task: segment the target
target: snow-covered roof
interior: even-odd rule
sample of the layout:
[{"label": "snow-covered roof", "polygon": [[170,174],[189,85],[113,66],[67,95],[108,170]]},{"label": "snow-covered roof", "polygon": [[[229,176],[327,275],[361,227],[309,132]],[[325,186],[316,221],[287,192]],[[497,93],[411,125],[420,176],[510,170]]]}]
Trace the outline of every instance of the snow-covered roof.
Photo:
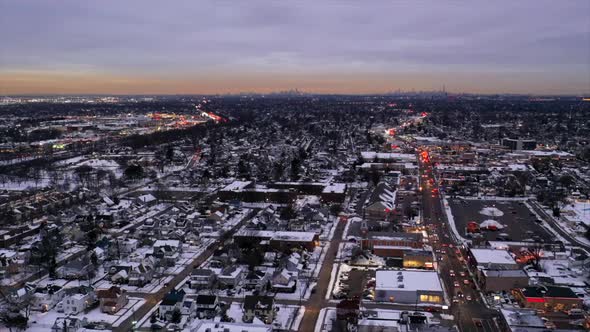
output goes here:
[{"label": "snow-covered roof", "polygon": [[415,161],[416,159],[416,155],[412,154],[394,153],[384,153],[369,151],[363,151],[365,152],[361,152],[361,157],[366,160],[372,160],[376,158],[378,159],[387,160],[398,160]]},{"label": "snow-covered roof", "polygon": [[240,332],[246,331],[251,332],[271,332],[273,328],[269,325],[262,325],[247,323],[233,323],[221,322],[205,321],[196,319],[189,327],[188,330],[191,332]]},{"label": "snow-covered roof", "polygon": [[180,243],[180,241],[178,240],[157,240],[153,245],[153,247],[160,247],[168,245],[168,246],[173,247],[178,247]]},{"label": "snow-covered roof", "polygon": [[440,280],[436,271],[422,271],[392,270],[380,270],[376,272],[376,290],[405,290],[410,291],[414,290],[427,291],[438,291],[443,292]]},{"label": "snow-covered roof", "polygon": [[296,241],[309,242],[313,241],[316,235],[316,233],[312,232],[305,232],[283,231],[277,231],[272,238],[274,240],[281,240]]},{"label": "snow-covered roof", "polygon": [[574,155],[570,153],[563,151],[559,151],[555,150],[551,151],[531,150],[523,150],[518,152],[529,155],[533,156],[544,157],[558,156],[559,157],[573,157]]},{"label": "snow-covered roof", "polygon": [[471,254],[475,259],[478,265],[486,264],[490,263],[495,264],[512,264],[516,265],[514,258],[506,250],[490,249],[471,249]]},{"label": "snow-covered roof", "polygon": [[323,189],[322,193],[344,193],[346,189],[346,184],[342,183],[332,183],[328,185]]},{"label": "snow-covered roof", "polygon": [[237,191],[242,190],[253,182],[249,181],[234,181],[223,188],[220,190],[225,191]]},{"label": "snow-covered roof", "polygon": [[138,198],[140,201],[145,203],[154,201],[155,200],[156,200],[155,196],[154,196],[151,194],[146,194],[138,197]]},{"label": "snow-covered roof", "polygon": [[268,239],[279,240],[294,241],[309,242],[313,241],[317,233],[311,232],[283,231],[275,231],[253,230],[246,229],[237,232],[235,236],[252,237],[266,238]]}]

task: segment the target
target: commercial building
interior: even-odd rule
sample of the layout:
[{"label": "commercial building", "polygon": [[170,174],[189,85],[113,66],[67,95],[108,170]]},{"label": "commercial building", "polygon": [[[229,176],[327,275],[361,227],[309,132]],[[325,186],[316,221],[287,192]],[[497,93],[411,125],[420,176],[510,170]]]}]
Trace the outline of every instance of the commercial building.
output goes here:
[{"label": "commercial building", "polygon": [[234,235],[234,239],[238,244],[242,243],[266,241],[269,243],[272,248],[280,250],[285,250],[293,248],[304,248],[310,251],[319,245],[319,237],[317,233],[311,232],[283,231],[271,231],[249,230],[243,230],[238,232]]},{"label": "commercial building", "polygon": [[502,139],[502,146],[506,147],[512,150],[534,150],[536,147],[536,140],[530,139],[520,139],[522,138],[516,139],[515,139],[506,138]]},{"label": "commercial building", "polygon": [[444,292],[439,278],[437,272],[433,271],[382,270],[378,270],[376,274],[375,301],[384,302],[414,304],[426,303],[437,304],[442,304],[444,300]]},{"label": "commercial building", "polygon": [[565,311],[576,308],[581,308],[583,304],[583,299],[578,297],[569,287],[547,286],[532,286],[514,290],[513,294],[519,303],[523,306],[527,308],[558,311]]},{"label": "commercial building", "polygon": [[361,243],[363,250],[373,250],[376,255],[387,257],[403,257],[403,249],[410,248],[419,249],[423,248],[422,233],[385,232],[368,232],[366,238],[362,239]]},{"label": "commercial building", "polygon": [[483,269],[478,271],[478,282],[482,290],[486,292],[490,292],[509,291],[516,288],[528,287],[529,283],[529,276],[522,270],[493,270]]},{"label": "commercial building", "polygon": [[487,269],[490,270],[516,270],[520,268],[515,260],[508,251],[497,249],[483,249],[473,248],[469,250],[468,260],[471,265],[479,270]]}]

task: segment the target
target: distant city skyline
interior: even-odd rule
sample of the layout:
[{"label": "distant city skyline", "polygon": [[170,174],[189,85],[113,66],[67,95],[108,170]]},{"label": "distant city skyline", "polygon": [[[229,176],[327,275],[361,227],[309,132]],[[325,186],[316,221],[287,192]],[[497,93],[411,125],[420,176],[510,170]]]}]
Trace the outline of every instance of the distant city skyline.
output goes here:
[{"label": "distant city skyline", "polygon": [[264,93],[296,89],[312,93],[368,94],[404,90],[439,91],[444,84],[448,92],[541,94],[590,94],[590,1],[497,1],[493,2],[377,1],[370,3],[302,0],[290,3],[273,1],[251,1],[235,3],[227,1],[180,1],[172,3],[145,1],[117,1],[83,2],[68,0],[56,2],[40,0],[0,1],[0,95],[25,94],[217,94],[247,92]]}]

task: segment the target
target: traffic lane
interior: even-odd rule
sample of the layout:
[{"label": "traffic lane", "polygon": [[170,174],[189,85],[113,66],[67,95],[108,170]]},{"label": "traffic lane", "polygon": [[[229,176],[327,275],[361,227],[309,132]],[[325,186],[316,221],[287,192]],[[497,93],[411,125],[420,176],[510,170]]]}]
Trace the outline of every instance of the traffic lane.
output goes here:
[{"label": "traffic lane", "polygon": [[[472,295],[472,302],[464,302],[460,304],[452,303],[451,307],[451,311],[457,319],[461,331],[478,331],[478,325],[470,318],[475,317],[481,317],[481,322],[482,326],[479,331],[498,331],[492,319],[497,313],[487,308],[480,301],[480,294],[478,290],[471,287],[467,287],[463,284],[459,285],[466,295]],[[445,220],[438,195],[434,197],[428,192],[423,192],[423,209],[425,216],[431,215],[428,225],[434,225],[433,230],[439,237],[439,244],[433,247],[441,248],[444,244],[448,245],[453,243],[448,225],[448,221]],[[457,274],[462,269],[467,270],[466,260],[460,261],[457,256],[451,256],[441,262],[443,267],[447,266],[452,267]],[[454,282],[448,273],[444,273],[442,277],[443,281],[448,289],[454,289]]]},{"label": "traffic lane", "polygon": [[335,257],[337,253],[345,226],[345,222],[339,222],[336,227],[334,234],[333,240],[329,242],[329,247],[326,253],[325,260],[320,270],[316,286],[317,292],[311,295],[309,299],[305,304],[305,309],[304,314],[299,326],[299,331],[313,331],[319,317],[320,309],[327,306],[327,301],[324,299],[329,289],[329,285]]},{"label": "traffic lane", "polygon": [[[447,246],[439,244],[432,245],[435,252],[435,256],[442,271],[441,278],[446,287],[449,291],[450,295],[455,296],[462,294],[463,297],[459,299],[461,303],[466,303],[479,302],[480,298],[478,291],[474,287],[473,281],[468,273],[465,261],[461,261],[455,252],[456,248],[449,239],[447,242],[446,240],[440,241]],[[443,228],[438,227],[437,230],[437,234],[444,234]],[[465,276],[461,276],[461,272],[465,272]],[[454,286],[456,281],[458,283],[458,287]],[[452,269],[454,276],[450,274]],[[468,280],[468,284],[465,284],[465,280]],[[444,235],[440,237],[444,239]]]}]

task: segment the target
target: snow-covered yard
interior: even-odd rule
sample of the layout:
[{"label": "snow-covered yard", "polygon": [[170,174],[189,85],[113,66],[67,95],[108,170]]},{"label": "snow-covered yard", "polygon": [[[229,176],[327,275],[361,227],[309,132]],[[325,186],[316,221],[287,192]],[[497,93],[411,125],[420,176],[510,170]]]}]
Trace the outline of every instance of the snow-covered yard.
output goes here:
[{"label": "snow-covered yard", "polygon": [[[93,309],[87,313],[81,313],[77,315],[70,315],[81,320],[85,319],[89,322],[103,323],[110,326],[116,327],[126,319],[129,317],[145,303],[145,300],[140,298],[129,298],[129,302],[117,313],[113,315],[101,312],[99,307]],[[59,313],[55,310],[51,310],[43,313],[33,312],[29,320],[29,326],[26,331],[49,331],[57,318],[66,316],[65,314]]]}]

